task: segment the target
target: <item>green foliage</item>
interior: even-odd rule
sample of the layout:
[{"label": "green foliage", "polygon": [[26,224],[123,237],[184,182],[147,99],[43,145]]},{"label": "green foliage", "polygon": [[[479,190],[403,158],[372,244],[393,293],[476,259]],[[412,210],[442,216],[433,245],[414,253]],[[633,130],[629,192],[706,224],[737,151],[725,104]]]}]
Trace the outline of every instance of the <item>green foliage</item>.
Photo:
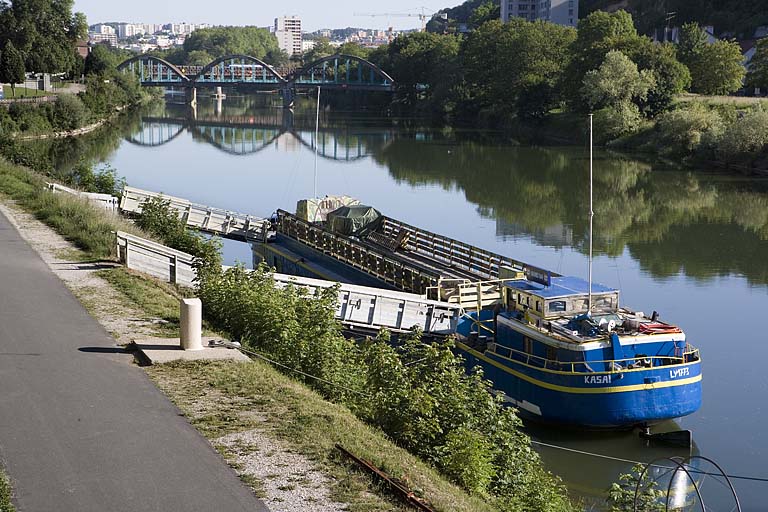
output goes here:
[{"label": "green foliage", "polygon": [[60,72],[69,72],[76,63],[74,48],[77,40],[85,37],[87,30],[85,16],[81,13],[71,13],[75,0],[15,0],[13,1],[0,3],[0,45],[4,45],[6,41],[12,42],[22,55],[25,67],[30,71],[55,73]]},{"label": "green foliage", "polygon": [[7,41],[0,56],[0,83],[10,83],[13,95],[15,98],[15,85],[19,83],[23,83],[25,79],[25,73],[24,60],[20,52],[17,50],[12,41]]},{"label": "green foliage", "polygon": [[214,61],[216,59],[210,54],[204,50],[193,50],[187,54],[186,61],[186,65],[197,66],[204,66]]},{"label": "green foliage", "polygon": [[[187,229],[185,224],[179,217],[177,213],[170,205],[170,201],[161,197],[152,197],[142,203],[142,210],[136,221],[136,225],[142,230],[159,238],[167,245],[176,249],[193,255],[197,260],[197,264],[202,272],[211,267],[215,269],[221,267],[221,258],[220,254],[221,242],[216,238],[207,239]],[[104,180],[109,181],[109,176]]]},{"label": "green foliage", "polygon": [[638,69],[651,71],[655,79],[655,85],[649,89],[646,99],[637,103],[640,108],[646,115],[653,117],[669,109],[673,103],[676,96],[688,89],[691,84],[691,77],[688,68],[677,59],[675,46],[669,43],[659,44],[653,42],[647,38],[641,38],[638,45],[628,56],[638,65]]},{"label": "green foliage", "polygon": [[685,108],[680,108],[664,113],[658,118],[657,127],[658,146],[665,152],[671,154],[683,155],[690,154],[698,150],[703,141],[707,138],[718,137],[722,132],[724,128],[723,120],[716,110],[710,109],[698,103],[694,103]]},{"label": "green foliage", "polygon": [[623,136],[631,134],[636,132],[642,123],[642,117],[638,108],[635,104],[628,102],[621,102],[598,110],[594,112],[594,123],[595,141],[599,143],[606,143]]},{"label": "green foliage", "polygon": [[335,54],[336,50],[330,43],[328,38],[321,37],[316,40],[316,44],[309,50],[305,52],[302,58],[304,63],[308,64],[317,60]]},{"label": "green foliage", "polygon": [[59,94],[53,104],[51,124],[55,129],[65,131],[77,129],[85,125],[89,119],[90,113],[82,101],[78,96],[70,94]]},{"label": "green foliage", "polygon": [[609,490],[607,504],[611,507],[610,512],[661,512],[665,510],[665,492],[658,488],[657,482],[651,480],[647,472],[643,474],[643,465],[634,466],[632,473],[620,475],[620,483],[614,483]]},{"label": "green foliage", "polygon": [[12,492],[12,488],[10,483],[7,477],[4,472],[0,468],[0,512],[15,512],[15,508],[11,502]]},{"label": "green foliage", "polygon": [[694,92],[711,95],[718,95],[729,94],[740,89],[745,75],[745,71],[740,46],[734,41],[718,40],[708,45],[706,32],[694,23],[686,24],[682,29],[678,53],[681,61],[689,68],[692,81],[690,89]]},{"label": "green foliage", "polygon": [[89,192],[108,194],[119,197],[125,184],[125,178],[117,176],[117,171],[109,166],[103,168],[96,171],[89,165],[82,163],[72,170],[69,180],[69,184],[76,186],[82,190]]},{"label": "green foliage", "polygon": [[634,101],[645,101],[649,90],[655,85],[655,78],[652,72],[647,70],[639,71],[636,64],[619,51],[613,50],[606,55],[605,59],[598,69],[590,71],[584,77],[581,92],[585,102],[593,109],[608,107],[616,107],[623,104],[629,104]]},{"label": "green foliage", "polygon": [[749,87],[757,88],[758,87],[764,90],[768,90],[768,38],[763,38],[756,43],[756,50],[751,60],[749,70],[746,78],[746,82]]},{"label": "green foliage", "polygon": [[[516,114],[524,117],[541,118],[560,102],[561,96],[559,86],[570,57],[568,49],[576,37],[575,30],[542,21],[530,22],[516,18],[505,24],[497,20],[486,23],[469,35],[462,49],[462,54],[468,88],[473,91],[474,98],[479,108],[491,110],[502,116]],[[494,55],[494,66],[488,66],[488,55]]]},{"label": "green foliage", "polygon": [[125,60],[126,56],[113,51],[108,45],[102,44],[97,44],[92,47],[88,55],[85,59],[84,66],[84,74],[96,74],[103,75],[115,71],[118,65]]},{"label": "green foliage", "polygon": [[342,336],[339,325],[334,318],[337,290],[333,288],[312,292],[290,286],[279,289],[265,267],[249,272],[239,266],[222,272],[220,267],[210,266],[198,274],[198,296],[203,300],[205,316],[217,327],[223,329],[246,346],[291,368],[316,377],[297,376],[326,396],[347,406],[362,419],[380,428],[396,442],[441,469],[445,474],[471,492],[486,497],[503,510],[572,510],[560,484],[542,469],[538,456],[530,447],[529,439],[519,431],[520,423],[513,410],[502,405],[479,370],[467,374],[461,359],[453,354],[450,343],[423,345],[419,331],[392,344],[387,333],[359,344]]},{"label": "green foliage", "polygon": [[717,142],[717,153],[727,161],[753,159],[768,149],[768,112],[761,109],[755,109],[728,125]]},{"label": "green foliage", "polygon": [[371,51],[370,49],[364,47],[359,44],[352,42],[346,42],[339,46],[339,47],[335,53],[355,56],[360,58],[367,59]]},{"label": "green foliage", "polygon": [[216,27],[197,30],[187,37],[183,45],[183,49],[187,56],[196,51],[203,51],[215,58],[236,54],[252,56],[264,60],[270,52],[279,52],[277,38],[266,29],[251,26],[239,27]]},{"label": "green foliage", "polygon": [[[426,30],[435,33],[456,33],[460,25],[465,25],[470,29],[474,29],[480,27],[485,22],[500,18],[500,4],[499,0],[466,0],[461,4],[453,8],[441,9],[438,14],[428,21],[426,25]],[[441,15],[445,15],[444,19]]]},{"label": "green foliage", "polygon": [[395,78],[399,87],[399,94],[403,103],[412,106],[423,100],[435,114],[444,114],[453,110],[456,98],[454,94],[455,88],[461,81],[461,68],[459,56],[460,42],[459,37],[438,35],[424,32],[405,34],[397,38],[382,51],[371,54],[371,59],[376,58],[376,63]]}]

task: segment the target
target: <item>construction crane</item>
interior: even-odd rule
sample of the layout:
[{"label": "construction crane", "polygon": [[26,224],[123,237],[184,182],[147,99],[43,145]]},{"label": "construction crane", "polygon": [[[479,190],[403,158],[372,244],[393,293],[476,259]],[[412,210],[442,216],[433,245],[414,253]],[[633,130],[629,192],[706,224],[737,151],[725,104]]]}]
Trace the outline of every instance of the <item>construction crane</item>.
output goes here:
[{"label": "construction crane", "polygon": [[447,13],[426,13],[426,8],[422,7],[421,9],[421,13],[363,13],[355,12],[354,16],[386,17],[418,17],[421,22],[421,32],[425,31],[426,24],[427,20],[431,19],[436,16],[439,16],[447,20]]}]

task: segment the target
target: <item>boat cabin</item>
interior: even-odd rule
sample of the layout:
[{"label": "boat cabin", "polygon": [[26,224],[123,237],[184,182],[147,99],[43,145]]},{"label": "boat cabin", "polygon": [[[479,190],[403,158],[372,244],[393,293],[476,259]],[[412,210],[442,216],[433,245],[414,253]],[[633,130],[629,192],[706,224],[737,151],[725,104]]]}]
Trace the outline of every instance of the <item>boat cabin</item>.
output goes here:
[{"label": "boat cabin", "polygon": [[[557,276],[548,279],[548,285],[524,279],[509,280],[504,283],[504,302],[508,311],[519,311],[530,316],[531,323],[538,324],[542,321],[548,321],[566,316],[574,317],[588,312],[589,296],[589,283],[581,278],[570,276]],[[619,290],[596,283],[592,283],[592,314],[608,315],[617,313],[619,309]]]}]

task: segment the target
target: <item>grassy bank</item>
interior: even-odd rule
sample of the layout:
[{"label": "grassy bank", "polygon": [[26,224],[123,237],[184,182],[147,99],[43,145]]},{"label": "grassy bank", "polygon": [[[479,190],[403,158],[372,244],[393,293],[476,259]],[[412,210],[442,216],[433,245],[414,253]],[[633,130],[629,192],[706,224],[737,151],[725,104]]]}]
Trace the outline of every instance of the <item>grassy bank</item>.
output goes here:
[{"label": "grassy bank", "polygon": [[132,224],[93,205],[87,201],[67,194],[53,194],[46,189],[44,177],[28,168],[13,164],[0,157],[0,193],[13,200],[24,209],[55,230],[86,253],[88,257],[96,259],[110,258],[114,256],[115,248],[115,237],[113,232],[120,230],[147,237]]},{"label": "grassy bank", "polygon": [[[349,504],[351,511],[393,510],[402,508],[354,466],[349,464],[333,447],[338,442],[358,456],[368,459],[391,475],[405,482],[420,495],[430,500],[437,510],[452,511],[489,511],[495,509],[478,498],[471,497],[439,476],[436,471],[388,440],[382,433],[358,420],[347,408],[327,402],[305,386],[260,362],[248,364],[190,362],[148,367],[147,372],[185,414],[191,423],[207,437],[213,440],[228,434],[256,429],[278,439],[292,449],[310,458],[333,478],[332,496],[337,500]],[[370,495],[371,490],[377,491],[376,495]]]},{"label": "grassy bank", "polygon": [[0,512],[15,512],[15,509],[11,502],[12,493],[12,489],[9,481],[7,477],[4,472],[0,468]]}]

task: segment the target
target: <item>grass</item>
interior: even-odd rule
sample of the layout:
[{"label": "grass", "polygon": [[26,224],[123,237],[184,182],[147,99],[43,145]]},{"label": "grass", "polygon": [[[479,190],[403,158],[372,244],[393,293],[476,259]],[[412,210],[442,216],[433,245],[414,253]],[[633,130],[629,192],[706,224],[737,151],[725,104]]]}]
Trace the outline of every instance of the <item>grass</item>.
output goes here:
[{"label": "grass", "polygon": [[31,170],[0,159],[0,193],[14,200],[26,211],[33,214],[40,220],[51,227],[84,252],[86,258],[101,259],[112,258],[115,254],[115,231],[126,231],[147,238],[134,225],[118,217],[106,213],[86,200],[66,194],[54,194],[45,189],[45,177]]},{"label": "grass", "polygon": [[765,108],[768,108],[768,98],[737,96],[710,96],[687,93],[679,95],[675,101],[680,103],[689,102],[698,102],[707,105],[732,105],[743,108],[756,105],[761,105]]},{"label": "grass", "polygon": [[190,293],[179,289],[170,284],[148,279],[130,270],[121,267],[112,269],[96,271],[96,274],[111,284],[113,288],[123,294],[129,301],[142,309],[150,317],[160,319],[173,324],[178,328],[179,320],[179,300],[186,296],[190,296]]},{"label": "grass", "polygon": [[11,86],[5,83],[4,88],[5,99],[18,99],[34,97],[49,96],[54,95],[54,92],[45,91],[41,91],[37,89],[31,89],[16,85],[15,90],[15,97],[13,94]]},{"label": "grass", "polygon": [[15,508],[11,502],[12,492],[12,488],[10,483],[7,477],[4,472],[0,469],[0,512],[15,512]]},{"label": "grass", "polygon": [[257,361],[249,364],[226,362],[178,362],[146,368],[148,374],[179,407],[198,430],[211,440],[232,433],[256,429],[278,439],[289,448],[308,457],[333,478],[333,499],[349,504],[349,511],[407,510],[338,453],[334,444],[339,443],[356,455],[369,460],[392,476],[406,483],[416,494],[428,499],[436,510],[451,511],[489,511],[495,509],[478,498],[472,497],[440,476],[435,470],[387,439],[384,434],[360,421],[346,408],[329,402],[302,384],[280,373],[269,365]]}]

